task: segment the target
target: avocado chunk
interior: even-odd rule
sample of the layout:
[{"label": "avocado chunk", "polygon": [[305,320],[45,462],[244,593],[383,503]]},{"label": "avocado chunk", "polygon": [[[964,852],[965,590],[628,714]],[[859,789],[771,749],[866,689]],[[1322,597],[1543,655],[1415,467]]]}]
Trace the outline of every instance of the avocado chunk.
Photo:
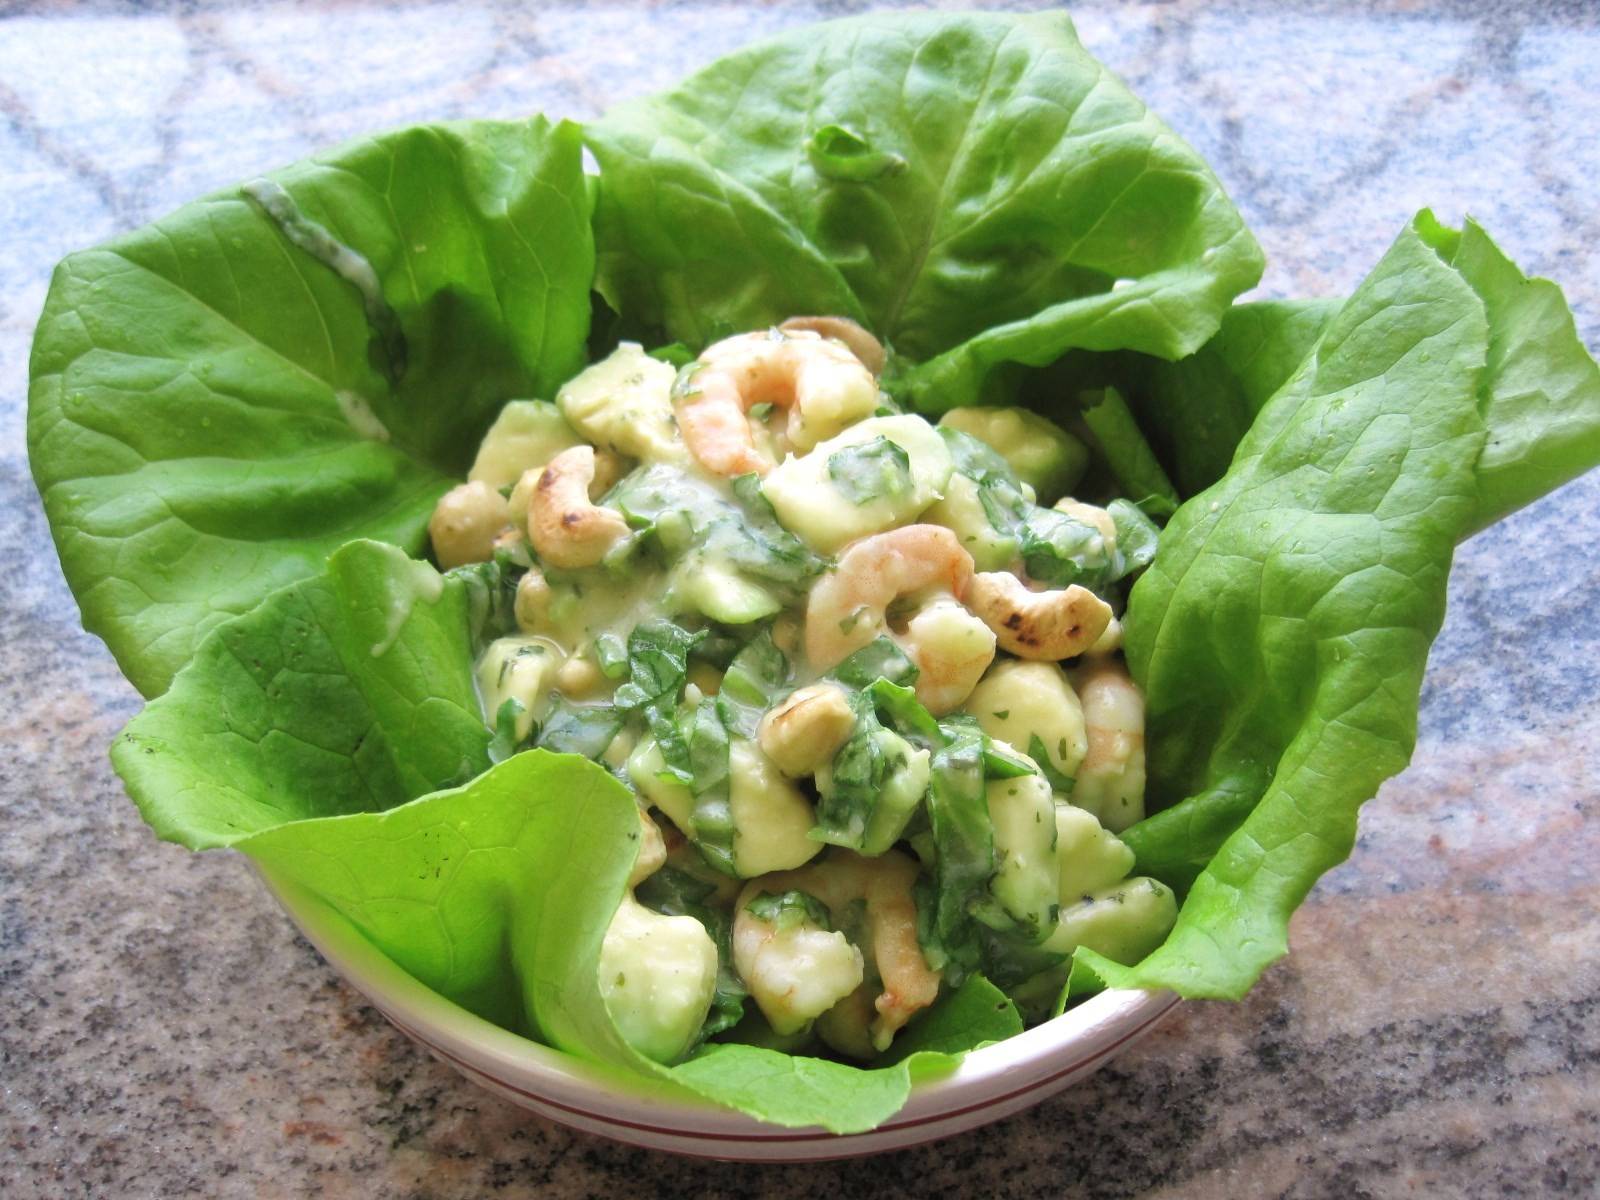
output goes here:
[{"label": "avocado chunk", "polygon": [[482,442],[468,476],[469,481],[482,481],[497,489],[515,485],[525,470],[545,467],[558,453],[583,442],[553,402],[533,400],[511,400],[504,406]]},{"label": "avocado chunk", "polygon": [[649,356],[638,344],[624,342],[605,359],[587,368],[558,391],[557,406],[570,425],[595,445],[644,462],[687,465],[689,455],[679,432],[672,405],[671,391],[676,372],[671,365]]},{"label": "avocado chunk", "polygon": [[953,409],[940,418],[940,426],[958,430],[982,441],[1002,455],[1021,480],[1033,488],[1041,504],[1048,504],[1071,490],[1083,476],[1089,461],[1089,452],[1081,441],[1045,417],[1024,408],[971,406]]}]

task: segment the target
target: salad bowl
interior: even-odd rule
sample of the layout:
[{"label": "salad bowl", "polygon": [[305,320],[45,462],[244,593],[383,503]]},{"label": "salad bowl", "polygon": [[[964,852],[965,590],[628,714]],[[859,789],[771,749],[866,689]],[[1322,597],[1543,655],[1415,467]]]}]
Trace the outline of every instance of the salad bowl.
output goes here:
[{"label": "salad bowl", "polygon": [[255,867],[266,888],[321,956],[398,1030],[445,1065],[495,1095],[560,1125],[639,1147],[711,1159],[775,1163],[823,1161],[893,1151],[936,1141],[1013,1115],[1081,1081],[1152,1032],[1182,1001],[1170,991],[1107,990],[1053,1019],[1006,1040],[971,1051],[947,1074],[915,1083],[903,1108],[890,1120],[870,1131],[839,1135],[820,1128],[780,1128],[707,1101],[675,1086],[578,1058],[517,1035],[471,1013],[423,985],[376,948],[327,902],[266,867]]}]

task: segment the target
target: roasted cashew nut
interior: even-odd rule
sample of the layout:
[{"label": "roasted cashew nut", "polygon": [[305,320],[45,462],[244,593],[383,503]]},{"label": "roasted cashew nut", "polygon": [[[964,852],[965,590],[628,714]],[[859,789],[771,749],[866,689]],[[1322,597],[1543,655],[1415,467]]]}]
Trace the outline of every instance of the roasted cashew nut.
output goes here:
[{"label": "roasted cashew nut", "polygon": [[780,324],[779,329],[784,332],[807,331],[841,343],[846,346],[875,377],[881,376],[886,360],[886,352],[879,340],[856,322],[848,318],[823,316],[798,316],[789,318]]},{"label": "roasted cashew nut", "polygon": [[1060,589],[1036,592],[1030,590],[1014,575],[1005,572],[975,573],[963,597],[967,606],[993,630],[1001,647],[1020,658],[1051,662],[1080,655],[1094,645],[1109,625],[1112,615],[1110,607],[1093,592],[1076,584]]},{"label": "roasted cashew nut", "polygon": [[561,452],[542,471],[530,502],[528,521],[529,536],[542,562],[559,569],[577,569],[596,565],[610,547],[629,533],[627,523],[620,512],[591,503],[588,491],[596,473],[595,450],[586,444]]}]

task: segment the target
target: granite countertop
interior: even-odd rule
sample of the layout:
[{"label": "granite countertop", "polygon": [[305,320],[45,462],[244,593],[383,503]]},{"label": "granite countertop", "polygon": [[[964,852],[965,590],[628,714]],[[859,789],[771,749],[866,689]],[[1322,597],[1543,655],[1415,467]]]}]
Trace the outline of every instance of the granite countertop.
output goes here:
[{"label": "granite countertop", "polygon": [[[1450,614],[1431,661],[1414,764],[1366,809],[1353,859],[1324,879],[1292,926],[1293,951],[1241,1005],[1193,1004],[1087,1084],[991,1128],[879,1160],[789,1169],[697,1163],[646,1154],[544,1123],[490,1097],[412,1047],[321,962],[235,856],[195,855],[155,841],[125,798],[104,750],[138,703],[100,643],[81,632],[27,473],[22,437],[28,342],[54,260],[211,190],[355,133],[427,119],[546,112],[585,118],[760,34],[855,5],[412,3],[126,5],[18,1],[0,7],[0,519],[9,552],[0,597],[0,1196],[88,1196],[857,1195],[892,1193],[1088,1196],[1594,1195],[1600,1187],[1600,716],[1600,475],[1575,483],[1464,545],[1453,570]],[[1478,217],[1525,268],[1563,283],[1587,344],[1600,347],[1600,18],[1584,3],[1083,4],[1076,11],[1084,40],[1214,164],[1270,255],[1265,294],[1341,294],[1357,281],[1418,206]]]}]

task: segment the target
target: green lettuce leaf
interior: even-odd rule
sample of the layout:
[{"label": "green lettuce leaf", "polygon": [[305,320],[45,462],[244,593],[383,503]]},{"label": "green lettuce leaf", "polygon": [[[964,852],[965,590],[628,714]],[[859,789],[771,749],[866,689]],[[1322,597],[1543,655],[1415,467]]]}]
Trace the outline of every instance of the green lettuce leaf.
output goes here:
[{"label": "green lettuce leaf", "polygon": [[1573,317],[1558,286],[1546,279],[1528,279],[1475,222],[1468,220],[1462,231],[1449,230],[1426,211],[1418,218],[1418,233],[1471,284],[1485,307],[1490,322],[1485,409],[1488,437],[1477,464],[1478,504],[1468,532],[1477,531],[1600,463],[1600,368],[1578,339]]},{"label": "green lettuce leaf", "polygon": [[[285,811],[281,824],[260,829],[233,845],[278,877],[306,889],[329,904],[414,978],[477,1015],[559,1047],[570,1044],[574,1012],[586,1004],[603,1012],[595,979],[599,946],[636,854],[639,824],[635,804],[627,790],[594,764],[576,756],[534,751],[513,756],[457,789],[434,793],[384,811],[324,817],[310,812],[311,796],[296,792],[288,800],[308,807],[303,815]],[[173,693],[188,687],[187,670],[174,681]]]},{"label": "green lettuce leaf", "polygon": [[[1417,232],[1464,276],[1486,307],[1491,321],[1485,418],[1490,433],[1478,463],[1479,511],[1463,536],[1477,531],[1591,468],[1600,458],[1600,369],[1577,337],[1573,317],[1558,287],[1548,280],[1528,279],[1471,219],[1457,232],[1424,213],[1418,219]],[[1303,361],[1343,302],[1331,300],[1277,300],[1238,305],[1225,314],[1219,334],[1197,353],[1176,363],[1136,356],[1117,356],[1112,365],[1075,358],[1058,373],[1119,381],[1124,387],[1141,425],[1186,497],[1221,479],[1257,413]]]},{"label": "green lettuce leaf", "polygon": [[1125,356],[1117,365],[1131,406],[1183,497],[1192,496],[1221,478],[1258,412],[1299,367],[1343,302],[1336,300],[1274,300],[1237,305],[1224,316],[1220,332],[1197,353],[1176,363],[1140,356]]},{"label": "green lettuce leaf", "polygon": [[332,551],[353,537],[375,537],[420,553],[433,502],[469,464],[482,434],[507,397],[550,393],[583,363],[593,254],[577,127],[537,120],[422,126],[359,141],[187,206],[158,222],[68,258],[57,269],[32,348],[29,453],[65,572],[89,630],[103,637],[128,678],[147,696],[161,692],[207,631],[290,582],[314,575]]},{"label": "green lettuce leaf", "polygon": [[112,745],[112,762],[149,824],[163,837],[196,849],[223,846],[288,820],[378,810],[472,777],[488,767],[489,731],[478,706],[470,658],[480,583],[472,571],[441,575],[390,545],[355,541],[334,554],[324,574],[281,589],[244,618],[217,627],[183,674],[187,684],[148,704]]},{"label": "green lettuce leaf", "polygon": [[[1176,928],[1165,945],[1133,969],[1082,955],[1110,985],[1171,986],[1187,995],[1238,997],[1286,947],[1287,919],[1320,875],[1349,855],[1359,806],[1410,759],[1427,648],[1441,624],[1452,548],[1485,514],[1529,485],[1490,454],[1492,430],[1504,423],[1538,446],[1534,426],[1554,409],[1577,425],[1600,416],[1600,387],[1570,392],[1532,412],[1506,391],[1507,365],[1538,353],[1567,354],[1573,348],[1547,337],[1552,323],[1542,303],[1534,313],[1499,296],[1503,260],[1474,226],[1456,243],[1424,212],[1338,313],[1286,385],[1261,409],[1222,480],[1179,509],[1130,599],[1126,637],[1130,666],[1147,689],[1150,801],[1167,808],[1124,834],[1143,870],[1189,891]],[[1558,440],[1552,452],[1566,470],[1586,452],[1581,439]]]},{"label": "green lettuce leaf", "polygon": [[612,308],[694,346],[800,312],[838,313],[859,319],[917,365],[902,371],[890,385],[925,410],[942,409],[976,399],[994,368],[1014,362],[1044,367],[1070,349],[1131,349],[1171,359],[1194,352],[1213,334],[1231,298],[1258,280],[1261,253],[1206,164],[1084,50],[1063,13],[874,15],[808,28],[730,55],[665,94],[614,108],[586,132],[602,173],[596,215],[600,289]]}]

